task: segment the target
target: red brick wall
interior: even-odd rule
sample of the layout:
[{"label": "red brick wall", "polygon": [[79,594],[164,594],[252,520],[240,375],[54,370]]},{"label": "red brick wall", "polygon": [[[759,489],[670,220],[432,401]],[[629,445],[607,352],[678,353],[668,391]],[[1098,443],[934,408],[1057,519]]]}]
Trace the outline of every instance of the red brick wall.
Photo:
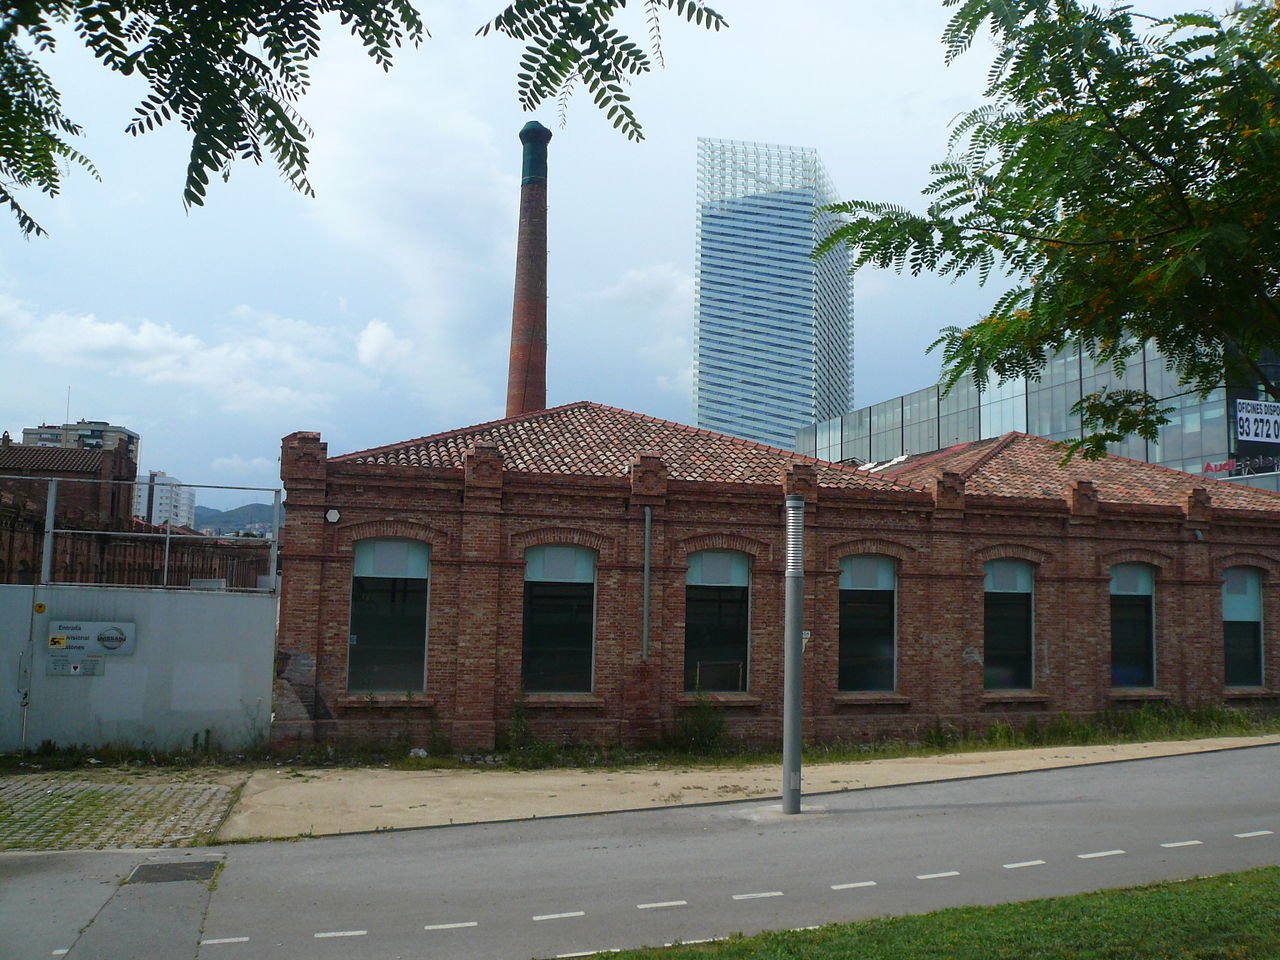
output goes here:
[{"label": "red brick wall", "polygon": [[[288,493],[289,522],[282,538],[284,582],[278,647],[280,678],[293,709],[275,723],[274,740],[402,738],[421,746],[434,723],[459,748],[488,749],[509,721],[519,696],[524,549],[546,543],[582,544],[598,551],[594,689],[591,694],[525,696],[528,723],[538,736],[631,742],[655,738],[693,701],[683,690],[685,574],[689,552],[709,548],[741,550],[752,557],[749,691],[710,696],[735,734],[763,740],[781,736],[785,486],[668,482],[655,460],[628,479],[546,476],[501,471],[496,450],[481,447],[469,456],[465,470],[384,467],[330,462],[315,433],[285,438],[282,473]],[[1183,704],[1276,703],[1280,695],[1280,515],[1218,511],[1191,518],[1180,508],[1115,506],[1075,496],[1027,501],[967,496],[953,487],[935,495],[810,488],[806,513],[805,666],[806,736],[821,739],[920,734],[940,722],[961,727],[1092,712],[1155,698]],[[383,696],[347,695],[346,666],[353,542],[384,535],[419,540],[432,546],[426,692]],[[898,689],[893,695],[837,692],[839,558],[858,551],[886,554],[898,560]],[[983,562],[1000,557],[1024,558],[1035,566],[1035,687],[1028,693],[983,691]],[[1157,689],[1149,694],[1110,690],[1109,567],[1133,559],[1156,565]],[[1225,691],[1222,678],[1221,573],[1234,562],[1264,569],[1267,690]],[[641,656],[644,506],[653,509],[649,655]],[[804,489],[804,477],[787,478],[788,489]],[[323,518],[327,509],[340,511],[336,523]]]}]

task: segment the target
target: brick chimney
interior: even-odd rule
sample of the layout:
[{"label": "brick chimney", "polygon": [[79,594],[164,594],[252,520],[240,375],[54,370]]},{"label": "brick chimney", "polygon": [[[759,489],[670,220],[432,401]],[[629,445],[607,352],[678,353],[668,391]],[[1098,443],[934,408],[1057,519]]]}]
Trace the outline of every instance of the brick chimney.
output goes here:
[{"label": "brick chimney", "polygon": [[511,417],[546,409],[546,210],[547,146],[552,132],[536,121],[529,121],[520,132],[519,137],[523,145],[523,159],[506,414]]}]

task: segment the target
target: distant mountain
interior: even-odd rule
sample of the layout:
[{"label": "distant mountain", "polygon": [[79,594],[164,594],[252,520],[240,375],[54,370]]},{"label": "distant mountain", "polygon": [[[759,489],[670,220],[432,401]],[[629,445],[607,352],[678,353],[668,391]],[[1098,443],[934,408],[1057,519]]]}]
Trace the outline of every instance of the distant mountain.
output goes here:
[{"label": "distant mountain", "polygon": [[220,533],[227,533],[242,530],[252,530],[258,526],[271,526],[273,508],[271,504],[261,503],[251,503],[226,511],[220,511],[212,508],[195,506],[195,528],[200,529],[212,529]]}]

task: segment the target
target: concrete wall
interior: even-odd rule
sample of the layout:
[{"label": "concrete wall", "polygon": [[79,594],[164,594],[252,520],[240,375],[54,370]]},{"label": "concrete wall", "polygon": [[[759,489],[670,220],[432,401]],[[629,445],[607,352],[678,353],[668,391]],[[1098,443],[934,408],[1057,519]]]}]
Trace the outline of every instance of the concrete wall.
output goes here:
[{"label": "concrete wall", "polygon": [[[215,748],[239,749],[265,741],[270,721],[276,606],[275,596],[118,588],[0,585],[0,750],[34,749],[47,740],[62,746],[114,744],[162,749],[190,748],[195,737],[202,745],[207,735]],[[49,676],[49,624],[66,620],[126,622],[136,624],[136,650],[132,655],[104,657],[102,676]],[[24,739],[21,694],[29,664],[30,692]],[[46,604],[45,613],[35,613],[38,603]]]}]

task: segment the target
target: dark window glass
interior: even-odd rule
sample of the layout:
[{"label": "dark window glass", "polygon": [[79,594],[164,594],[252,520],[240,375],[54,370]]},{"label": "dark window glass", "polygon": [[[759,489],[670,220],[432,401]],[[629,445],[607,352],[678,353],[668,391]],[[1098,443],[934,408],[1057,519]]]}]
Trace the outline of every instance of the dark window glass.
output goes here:
[{"label": "dark window glass", "polygon": [[1010,689],[1030,689],[1032,685],[1032,595],[1028,593],[1004,593],[987,591],[985,596],[984,639],[984,687],[991,690]]},{"label": "dark window glass", "polygon": [[840,591],[839,689],[847,691],[890,691],[894,689],[894,590],[845,589]]},{"label": "dark window glass", "polygon": [[427,579],[355,576],[352,583],[351,622],[349,642],[348,689],[353,692],[395,692],[422,691],[424,687],[427,602]]},{"label": "dark window glass", "polygon": [[1126,595],[1112,594],[1111,599],[1112,660],[1112,687],[1149,687],[1154,685],[1152,596],[1148,595]]},{"label": "dark window glass", "polygon": [[1262,686],[1263,680],[1261,624],[1256,621],[1224,621],[1225,679],[1226,686]]},{"label": "dark window glass", "polygon": [[594,608],[594,583],[525,581],[522,685],[525,692],[590,692],[592,680],[592,647]]},{"label": "dark window glass", "polygon": [[735,586],[707,586],[687,585],[686,590],[685,689],[689,691],[745,691],[747,687],[748,641],[748,588]]}]

